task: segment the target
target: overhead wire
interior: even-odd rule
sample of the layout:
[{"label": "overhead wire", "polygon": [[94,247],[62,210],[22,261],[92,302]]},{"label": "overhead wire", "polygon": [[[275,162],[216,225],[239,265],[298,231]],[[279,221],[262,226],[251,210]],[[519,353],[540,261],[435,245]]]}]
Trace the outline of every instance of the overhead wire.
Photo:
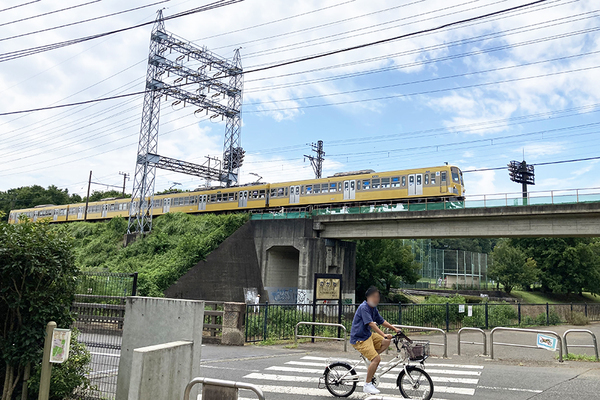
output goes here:
[{"label": "overhead wire", "polygon": [[[50,15],[74,9],[101,2],[103,0],[94,0],[84,3],[78,4],[60,9],[51,11],[36,15],[14,20],[0,24],[0,27],[21,22],[37,18],[44,16]],[[35,2],[30,2],[33,3]]]},{"label": "overhead wire", "polygon": [[17,8],[25,6],[39,2],[40,0],[35,0],[19,4],[2,9],[0,9],[0,12],[2,12]]}]

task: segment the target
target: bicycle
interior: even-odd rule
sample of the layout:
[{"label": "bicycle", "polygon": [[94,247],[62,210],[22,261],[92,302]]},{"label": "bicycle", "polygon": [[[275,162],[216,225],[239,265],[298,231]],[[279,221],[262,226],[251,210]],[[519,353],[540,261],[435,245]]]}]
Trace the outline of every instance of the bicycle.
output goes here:
[{"label": "bicycle", "polygon": [[[402,333],[397,333],[392,340],[397,350],[397,354],[393,359],[379,367],[373,378],[372,383],[378,387],[382,376],[388,373],[402,363],[402,368],[396,380],[397,385],[403,398],[429,400],[433,397],[434,387],[431,377],[425,372],[424,362],[429,356],[429,341],[412,340]],[[366,374],[356,372],[356,368],[361,361],[368,367],[369,362],[362,354],[360,359],[353,365],[347,362],[339,361],[329,363],[319,381],[319,389],[323,384],[331,394],[337,397],[349,397],[355,390],[358,383],[365,378]],[[420,365],[411,365],[410,361],[418,361]]]}]

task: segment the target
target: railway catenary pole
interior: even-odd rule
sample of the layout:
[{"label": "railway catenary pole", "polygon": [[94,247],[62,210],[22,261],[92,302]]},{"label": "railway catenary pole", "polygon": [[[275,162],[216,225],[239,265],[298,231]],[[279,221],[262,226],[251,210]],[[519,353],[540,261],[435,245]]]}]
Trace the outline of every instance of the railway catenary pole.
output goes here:
[{"label": "railway catenary pole", "polygon": [[305,155],[306,158],[310,160],[315,174],[315,179],[320,179],[322,176],[322,167],[324,159],[325,153],[323,149],[323,141],[319,140],[316,144],[314,143],[310,144],[312,151],[316,153],[316,156],[309,155]]},{"label": "railway catenary pole", "polygon": [[84,213],[84,221],[88,220],[87,219],[88,208],[90,193],[91,183],[92,175],[92,171],[90,171],[88,185],[86,201]]}]

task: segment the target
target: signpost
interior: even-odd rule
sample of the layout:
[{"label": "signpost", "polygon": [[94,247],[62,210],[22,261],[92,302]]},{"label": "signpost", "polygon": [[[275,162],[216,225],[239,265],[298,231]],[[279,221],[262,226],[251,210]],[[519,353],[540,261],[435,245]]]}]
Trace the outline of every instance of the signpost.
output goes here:
[{"label": "signpost", "polygon": [[49,400],[50,381],[52,368],[52,363],[62,363],[68,359],[69,349],[70,345],[71,331],[68,329],[56,329],[57,323],[51,320],[47,325],[44,346],[41,373],[38,400]]},{"label": "signpost", "polygon": [[[312,322],[316,322],[317,301],[325,301],[338,300],[338,323],[341,324],[342,308],[342,274],[327,274],[315,273],[314,278],[313,303],[313,311]],[[312,336],[315,336],[315,327],[313,324],[312,331]],[[341,334],[341,330],[338,327],[338,338]],[[314,337],[311,341],[314,342]]]},{"label": "signpost", "polygon": [[54,328],[52,336],[52,345],[49,363],[62,363],[68,359],[70,345],[71,335],[71,329],[62,329]]}]

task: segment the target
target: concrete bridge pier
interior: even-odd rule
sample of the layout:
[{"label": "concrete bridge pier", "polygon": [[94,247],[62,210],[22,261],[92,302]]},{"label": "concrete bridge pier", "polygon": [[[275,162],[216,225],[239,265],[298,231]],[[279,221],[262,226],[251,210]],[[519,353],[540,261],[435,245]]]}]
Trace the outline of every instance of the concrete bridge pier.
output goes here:
[{"label": "concrete bridge pier", "polygon": [[246,301],[245,294],[249,288],[255,288],[261,295],[261,303],[268,301],[272,303],[307,303],[313,300],[314,273],[334,273],[343,275],[342,291],[345,301],[354,301],[355,277],[355,243],[336,239],[317,238],[312,219],[290,219],[288,220],[251,220],[224,242],[204,260],[196,265],[165,292],[168,297],[214,301]]}]

